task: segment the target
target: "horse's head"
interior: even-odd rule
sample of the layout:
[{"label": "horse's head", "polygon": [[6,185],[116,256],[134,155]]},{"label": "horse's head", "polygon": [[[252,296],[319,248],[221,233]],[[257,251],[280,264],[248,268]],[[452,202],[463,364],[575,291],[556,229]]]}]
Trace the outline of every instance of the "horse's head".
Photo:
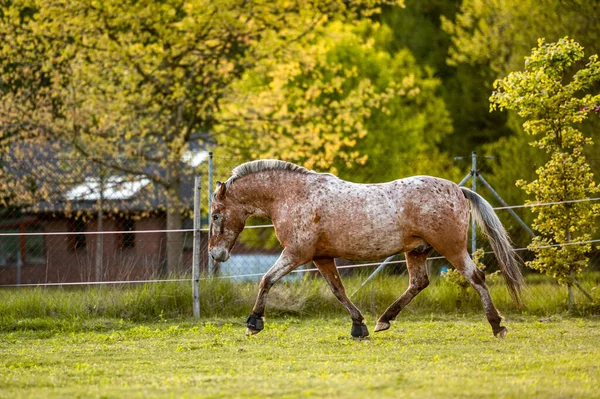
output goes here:
[{"label": "horse's head", "polygon": [[214,260],[221,262],[227,261],[230,256],[230,252],[238,236],[244,228],[246,219],[248,214],[242,205],[235,202],[226,194],[227,186],[217,181],[217,188],[213,196],[211,211],[209,250],[210,254]]}]

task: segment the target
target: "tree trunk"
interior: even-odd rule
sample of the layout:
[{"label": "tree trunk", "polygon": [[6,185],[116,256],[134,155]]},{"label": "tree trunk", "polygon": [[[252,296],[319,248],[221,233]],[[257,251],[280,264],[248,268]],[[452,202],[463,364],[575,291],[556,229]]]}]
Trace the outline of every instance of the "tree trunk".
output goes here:
[{"label": "tree trunk", "polygon": [[574,304],[574,294],[573,285],[574,284],[570,283],[567,285],[568,291],[568,309],[569,311],[573,310]]},{"label": "tree trunk", "polygon": [[166,234],[167,242],[166,248],[167,254],[167,259],[166,264],[163,270],[163,275],[170,274],[181,274],[183,271],[183,233],[171,231],[174,230],[180,230],[182,226],[181,206],[180,201],[176,196],[180,195],[180,183],[177,181],[168,192],[167,202],[166,229],[168,230]]},{"label": "tree trunk", "polygon": [[[574,299],[573,282],[574,278],[574,274],[573,270],[570,270],[569,274],[571,278],[567,286],[568,290],[568,309],[569,311],[573,310],[574,304],[575,303]],[[566,241],[569,242],[571,241],[571,234],[568,227],[567,226],[566,235]],[[570,204],[566,204],[566,207],[569,207]]]}]

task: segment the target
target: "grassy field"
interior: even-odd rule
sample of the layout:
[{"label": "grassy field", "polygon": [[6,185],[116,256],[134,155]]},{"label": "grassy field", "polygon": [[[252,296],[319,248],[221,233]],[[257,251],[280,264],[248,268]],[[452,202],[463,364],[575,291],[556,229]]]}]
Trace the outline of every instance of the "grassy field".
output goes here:
[{"label": "grassy field", "polygon": [[[491,292],[498,309],[507,317],[508,337],[502,341],[493,337],[490,326],[484,318],[480,300],[472,290],[462,291],[438,278],[402,312],[390,331],[374,334],[369,339],[358,341],[350,338],[350,320],[320,277],[276,285],[269,296],[266,330],[254,337],[244,337],[245,321],[257,293],[257,283],[237,284],[217,279],[201,283],[201,321],[191,319],[191,283],[169,283],[108,287],[60,287],[0,290],[0,398],[93,397],[111,398],[152,397],[277,397],[383,398],[388,397],[557,397],[600,397],[600,303],[598,299],[599,273],[591,273],[581,282],[596,300],[591,303],[576,292],[577,308],[566,311],[566,290],[541,276],[529,277],[524,294],[525,308],[516,309],[502,283],[490,280]],[[381,276],[360,290],[353,299],[364,313],[371,331],[378,315],[401,294],[408,282],[406,276]],[[355,276],[344,279],[349,292],[354,292],[366,276]]]},{"label": "grassy field", "polygon": [[[365,340],[354,340],[349,337],[350,324],[346,317],[320,318],[276,318],[267,320],[265,331],[251,338],[244,337],[244,319],[216,319],[196,323],[189,320],[150,322],[134,322],[115,319],[27,319],[0,331],[0,398],[88,397],[203,397],[333,397],[345,398],[394,397],[538,397],[543,398],[600,397],[600,318],[511,316],[507,320],[508,336],[505,340],[495,339],[482,315],[406,315],[394,324],[390,331],[376,334]],[[375,319],[369,316],[369,326],[371,330]]]},{"label": "grassy field", "polygon": [[[76,318],[80,320],[103,318],[114,318],[140,322],[189,317],[192,313],[191,282],[171,282],[137,285],[76,287],[0,288],[0,330],[10,329],[22,319],[48,318],[61,319]],[[344,315],[344,310],[321,277],[316,277],[294,282],[282,282],[275,285],[270,293],[266,312],[268,316],[320,317]],[[497,308],[504,314],[548,316],[567,312],[567,290],[547,277],[529,274],[523,294],[525,307],[517,309],[501,279],[487,279],[491,294]],[[201,309],[202,317],[243,317],[248,315],[257,295],[258,282],[236,283],[223,279],[202,280],[200,287]],[[475,312],[483,314],[481,302],[474,289],[461,290],[438,277],[433,277],[429,287],[417,296],[404,312],[415,314],[434,314]],[[381,275],[359,290],[352,300],[366,314],[379,315],[401,295],[408,285],[408,278],[404,275]],[[594,302],[589,302],[579,291],[575,289],[576,308],[570,311],[571,315],[600,315],[600,272],[586,273],[580,283],[594,298]],[[348,293],[355,292],[367,275],[357,275],[343,278]]]}]

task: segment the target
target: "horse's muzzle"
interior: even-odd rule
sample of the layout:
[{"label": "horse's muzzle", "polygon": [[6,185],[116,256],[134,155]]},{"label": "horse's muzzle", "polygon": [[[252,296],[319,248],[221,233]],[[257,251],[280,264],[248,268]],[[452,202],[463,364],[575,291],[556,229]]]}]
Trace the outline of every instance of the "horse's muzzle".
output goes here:
[{"label": "horse's muzzle", "polygon": [[230,255],[228,250],[224,248],[220,247],[214,247],[210,249],[210,254],[212,258],[216,261],[221,262],[225,262],[229,259]]}]

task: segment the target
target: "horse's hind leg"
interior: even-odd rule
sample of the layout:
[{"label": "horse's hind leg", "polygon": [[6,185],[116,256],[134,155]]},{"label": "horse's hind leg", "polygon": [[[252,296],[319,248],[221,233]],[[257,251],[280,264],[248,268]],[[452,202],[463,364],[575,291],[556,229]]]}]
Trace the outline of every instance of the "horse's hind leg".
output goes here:
[{"label": "horse's hind leg", "polygon": [[487,286],[485,283],[485,274],[477,268],[474,262],[465,250],[463,253],[455,258],[450,258],[448,259],[461,274],[468,280],[471,285],[478,293],[482,301],[486,316],[492,328],[494,335],[503,338],[505,337],[508,331],[506,328],[500,325],[502,319],[494,305]]},{"label": "horse's hind leg", "polygon": [[402,296],[391,305],[387,309],[379,318],[374,331],[377,332],[389,329],[391,320],[394,320],[401,310],[421,291],[429,285],[429,283],[426,266],[426,262],[429,251],[421,252],[413,251],[405,254],[406,258],[407,268],[410,278],[409,286]]},{"label": "horse's hind leg", "polygon": [[343,305],[349,313],[352,319],[353,324],[352,326],[351,335],[356,338],[362,338],[369,335],[368,330],[363,321],[364,319],[360,311],[351,301],[346,294],[345,289],[341,281],[339,273],[335,265],[335,262],[333,258],[321,258],[313,260],[313,261],[326,281],[329,285],[333,293],[336,297]]}]

